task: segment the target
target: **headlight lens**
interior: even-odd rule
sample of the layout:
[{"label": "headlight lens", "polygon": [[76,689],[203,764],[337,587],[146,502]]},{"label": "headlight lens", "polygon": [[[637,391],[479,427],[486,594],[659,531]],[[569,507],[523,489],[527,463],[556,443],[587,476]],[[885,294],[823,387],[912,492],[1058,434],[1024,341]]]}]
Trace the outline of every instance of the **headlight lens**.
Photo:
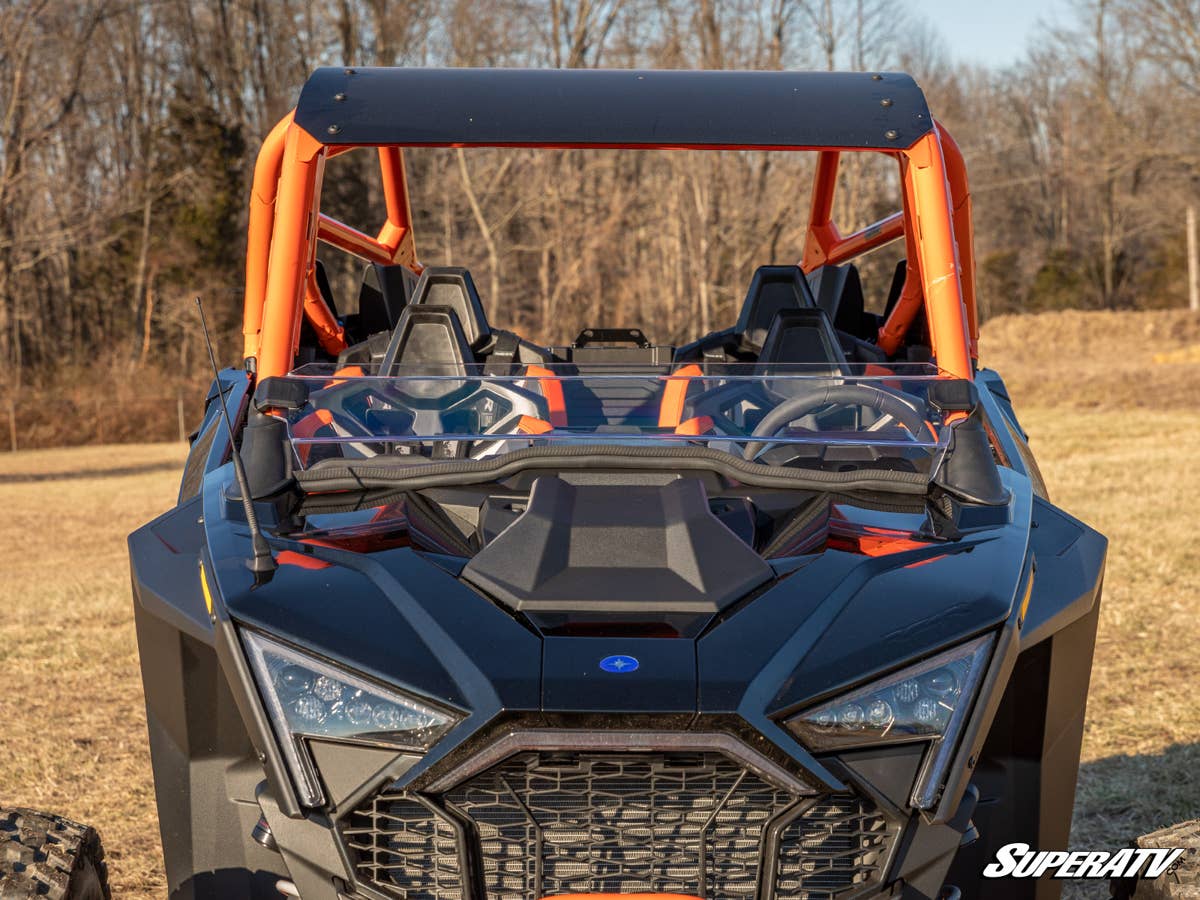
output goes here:
[{"label": "headlight lens", "polygon": [[949,761],[990,657],[993,638],[989,634],[942,653],[799,714],[786,721],[787,728],[810,749],[819,751],[927,739],[934,742],[912,796],[913,806],[929,809],[935,802]]},{"label": "headlight lens", "polygon": [[418,752],[427,751],[460,717],[321,661],[256,632],[242,632],[251,667],[297,789],[299,799],[305,806],[319,806],[325,801],[316,773],[302,740],[306,737],[360,740]]}]

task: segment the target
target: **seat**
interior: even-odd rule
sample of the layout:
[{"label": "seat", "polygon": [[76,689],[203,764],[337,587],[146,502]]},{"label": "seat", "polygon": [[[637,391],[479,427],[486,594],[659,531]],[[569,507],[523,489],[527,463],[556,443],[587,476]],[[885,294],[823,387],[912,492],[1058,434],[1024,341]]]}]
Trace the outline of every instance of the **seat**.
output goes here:
[{"label": "seat", "polygon": [[393,331],[417,284],[417,276],[407,266],[370,263],[364,271],[358,299],[358,312],[355,329],[364,339],[379,332]]},{"label": "seat", "polygon": [[451,308],[454,312],[470,348],[475,351],[482,349],[490,340],[492,333],[472,277],[466,267],[430,266],[425,268],[415,286],[410,302],[410,306],[435,306]]},{"label": "seat", "polygon": [[332,291],[325,266],[322,260],[316,259],[314,262],[314,277],[318,292],[335,317],[338,317],[338,309]]},{"label": "seat", "polygon": [[765,340],[759,359],[760,370],[765,376],[764,385],[769,393],[782,398],[791,398],[812,389],[812,382],[786,376],[829,376],[834,379],[849,374],[849,366],[825,309],[816,307],[809,309],[784,309],[777,313]]},{"label": "seat", "polygon": [[847,362],[836,333],[825,310],[819,307],[782,310],[777,313],[765,338],[759,358],[760,365],[777,364],[782,372],[787,370],[782,367],[788,364],[808,364],[803,374],[820,374],[827,370],[831,375],[847,374]]},{"label": "seat", "polygon": [[[902,357],[913,362],[928,362],[931,358],[931,343],[925,306],[921,303],[903,338],[901,350]],[[907,277],[907,262],[903,258],[897,264],[887,298],[884,314],[880,322],[881,327],[891,315],[903,292]]]},{"label": "seat", "polygon": [[807,279],[819,306],[828,314],[847,358],[856,362],[877,363],[886,362],[886,354],[874,344],[881,323],[879,317],[866,311],[863,291],[859,271],[852,262],[841,266],[822,266],[807,275]]},{"label": "seat", "polygon": [[865,303],[859,270],[852,262],[841,266],[824,265],[807,274],[807,278],[818,305],[828,313],[834,328],[859,338],[870,337],[870,331],[864,332],[863,323]]},{"label": "seat", "polygon": [[[472,375],[477,366],[455,310],[448,306],[410,306],[402,313],[383,358],[380,373],[386,375]],[[442,390],[433,382],[415,385],[419,389],[411,392],[419,396],[439,396]]]},{"label": "seat", "polygon": [[808,283],[799,267],[792,265],[759,266],[754,274],[734,330],[743,342],[761,348],[779,311],[816,307],[816,303]]},{"label": "seat", "polygon": [[883,316],[885,320],[892,312],[902,293],[907,275],[907,263],[906,259],[900,259],[895,268],[886,299]]},{"label": "seat", "polygon": [[[472,386],[467,377],[478,374],[479,369],[454,309],[448,306],[430,305],[409,305],[403,312],[393,333],[380,370],[381,374],[393,377],[405,376],[405,380],[391,383],[388,389],[403,398],[404,414],[411,414],[411,419],[399,426],[411,434],[431,436],[431,440],[419,442],[435,458],[462,458],[469,443],[454,438],[436,439],[432,436],[471,433],[479,430],[478,416],[469,409],[455,409],[455,404],[471,392]],[[393,416],[395,411],[381,410],[376,416]],[[389,422],[388,429],[397,427]]]}]

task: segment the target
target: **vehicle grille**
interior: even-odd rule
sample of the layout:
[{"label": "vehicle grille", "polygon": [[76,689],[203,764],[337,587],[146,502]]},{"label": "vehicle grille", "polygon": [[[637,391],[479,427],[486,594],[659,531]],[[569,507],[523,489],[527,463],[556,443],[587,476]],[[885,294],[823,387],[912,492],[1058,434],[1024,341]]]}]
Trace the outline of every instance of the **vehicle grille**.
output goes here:
[{"label": "vehicle grille", "polygon": [[465,900],[463,863],[479,869],[489,900],[529,900],[561,893],[681,893],[719,900],[755,897],[763,851],[773,833],[778,835],[772,868],[762,873],[777,900],[830,900],[846,890],[879,878],[893,830],[871,803],[854,796],[802,797],[773,785],[720,753],[573,754],[526,752],[510,758],[431,801],[384,789],[352,814],[343,833],[355,858],[358,877],[386,894],[405,900]]}]

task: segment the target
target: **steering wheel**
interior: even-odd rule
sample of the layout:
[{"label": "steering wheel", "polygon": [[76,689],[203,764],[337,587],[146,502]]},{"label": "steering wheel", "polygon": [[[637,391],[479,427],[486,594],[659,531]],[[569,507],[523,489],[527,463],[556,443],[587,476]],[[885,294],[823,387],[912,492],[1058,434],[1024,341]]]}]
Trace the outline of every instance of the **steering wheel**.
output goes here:
[{"label": "steering wheel", "polygon": [[[482,393],[508,404],[510,409],[485,429],[483,434],[506,433],[520,416],[543,420],[549,416],[546,400],[539,392],[512,384],[479,384],[469,377],[446,382],[439,396],[409,395],[402,382],[376,379],[367,380],[343,379],[312,393],[309,399],[320,398],[314,405],[332,415],[342,436],[354,438],[354,445],[366,455],[376,455],[368,446],[372,444],[387,444],[389,438],[409,434],[426,434],[433,443],[456,439],[452,434],[442,435],[444,416],[471,404]],[[400,426],[404,430],[392,432],[386,425],[381,433],[380,418],[391,413],[409,419]],[[439,384],[416,381],[417,389]],[[380,408],[370,408],[371,399],[384,402]],[[376,416],[375,424],[371,422],[371,415]],[[363,414],[361,406],[368,406]]]},{"label": "steering wheel", "polygon": [[[784,426],[824,406],[832,404],[870,409],[899,423],[916,437],[926,428],[925,419],[913,406],[895,394],[871,386],[859,384],[841,384],[812,389],[784,401],[762,419],[751,434],[752,438],[768,438],[777,434]],[[743,451],[744,460],[753,460],[770,442],[765,439],[747,442]]]}]

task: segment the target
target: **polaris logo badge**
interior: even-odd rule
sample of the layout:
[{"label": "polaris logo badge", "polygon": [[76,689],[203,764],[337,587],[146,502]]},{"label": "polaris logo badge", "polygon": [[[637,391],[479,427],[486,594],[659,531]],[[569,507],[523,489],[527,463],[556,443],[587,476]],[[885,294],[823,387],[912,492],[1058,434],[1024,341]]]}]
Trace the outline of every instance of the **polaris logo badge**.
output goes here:
[{"label": "polaris logo badge", "polygon": [[1116,852],[1094,851],[1034,851],[1025,843],[1011,843],[999,848],[995,860],[983,869],[984,878],[1037,878],[1045,876],[1057,879],[1070,878],[1087,878],[1100,879],[1141,877],[1152,880],[1171,869],[1178,861],[1185,849],[1123,849]]},{"label": "polaris logo badge", "polygon": [[599,662],[599,667],[603,670],[608,672],[621,674],[636,671],[640,665],[639,661],[635,657],[624,655],[614,655],[606,657]]}]

